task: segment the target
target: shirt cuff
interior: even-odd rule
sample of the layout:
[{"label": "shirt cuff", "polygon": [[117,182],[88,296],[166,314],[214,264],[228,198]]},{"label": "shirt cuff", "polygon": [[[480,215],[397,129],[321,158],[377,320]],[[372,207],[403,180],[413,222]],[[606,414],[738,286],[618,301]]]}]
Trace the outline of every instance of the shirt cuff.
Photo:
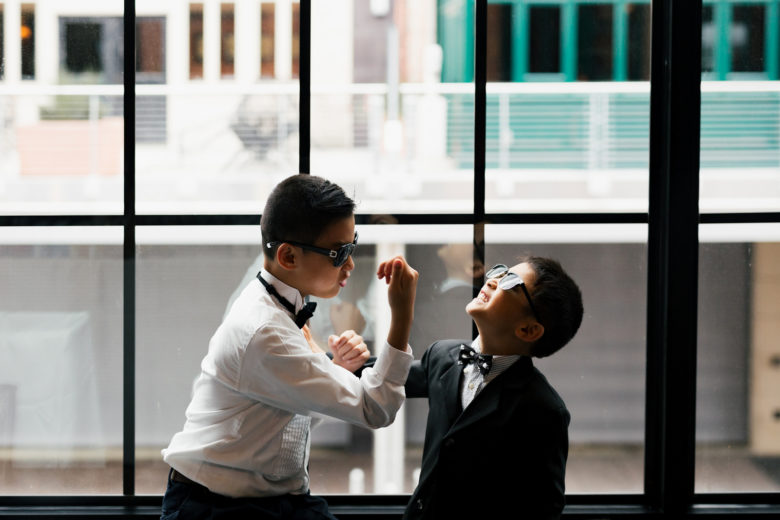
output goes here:
[{"label": "shirt cuff", "polygon": [[389,345],[386,341],[384,347],[377,359],[374,365],[374,369],[381,378],[388,381],[399,384],[404,384],[407,378],[412,363],[414,359],[411,347],[407,344],[405,350],[401,351]]}]

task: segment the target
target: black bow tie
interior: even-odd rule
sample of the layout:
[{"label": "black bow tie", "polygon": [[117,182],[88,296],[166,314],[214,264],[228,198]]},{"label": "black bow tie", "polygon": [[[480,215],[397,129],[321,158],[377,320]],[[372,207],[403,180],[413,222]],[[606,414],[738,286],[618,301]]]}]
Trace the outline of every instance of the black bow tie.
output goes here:
[{"label": "black bow tie", "polygon": [[298,328],[302,328],[311,317],[312,317],[317,305],[317,302],[307,302],[299,312],[295,314],[295,323]]},{"label": "black bow tie", "polygon": [[267,291],[283,305],[294,317],[294,322],[298,328],[302,328],[311,317],[312,317],[317,305],[317,302],[309,302],[305,304],[301,310],[296,313],[294,305],[278,293],[277,291],[272,285],[262,278],[260,273],[258,273],[257,278],[265,287]]},{"label": "black bow tie", "polygon": [[480,372],[485,375],[490,371],[492,364],[492,355],[487,355],[479,354],[471,347],[461,344],[458,359],[458,364],[465,366],[469,364],[475,363]]}]

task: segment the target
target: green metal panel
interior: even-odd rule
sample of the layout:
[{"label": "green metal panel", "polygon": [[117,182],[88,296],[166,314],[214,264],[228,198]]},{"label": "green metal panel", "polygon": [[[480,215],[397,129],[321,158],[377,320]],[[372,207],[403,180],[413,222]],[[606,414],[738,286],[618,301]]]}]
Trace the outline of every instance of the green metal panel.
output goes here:
[{"label": "green metal panel", "polygon": [[529,33],[528,19],[529,21],[528,8],[526,3],[522,1],[516,1],[512,7],[512,64],[511,77],[513,82],[523,82],[528,71]]},{"label": "green metal panel", "polygon": [[627,61],[628,53],[628,12],[626,4],[627,2],[623,0],[615,0],[613,7],[613,40],[612,44],[613,50],[613,79],[616,81],[625,81],[627,77],[627,71],[628,65]]},{"label": "green metal panel", "polygon": [[566,81],[577,81],[577,37],[578,39],[577,20],[578,13],[576,0],[566,0],[562,3],[561,10],[561,61],[563,74]]},{"label": "green metal panel", "polygon": [[442,82],[473,82],[474,66],[474,0],[439,0],[437,12],[437,29],[438,41],[443,50],[442,77]]},{"label": "green metal panel", "polygon": [[780,65],[778,62],[779,52],[780,38],[778,38],[778,29],[780,13],[777,0],[773,0],[767,5],[767,9],[765,21],[765,61],[767,77],[770,80],[778,80],[778,69]]},{"label": "green metal panel", "polygon": [[717,80],[725,80],[730,71],[731,55],[731,50],[729,42],[729,28],[731,24],[731,6],[723,0],[718,0],[714,6],[714,20],[716,31],[714,50],[715,54],[715,76]]}]

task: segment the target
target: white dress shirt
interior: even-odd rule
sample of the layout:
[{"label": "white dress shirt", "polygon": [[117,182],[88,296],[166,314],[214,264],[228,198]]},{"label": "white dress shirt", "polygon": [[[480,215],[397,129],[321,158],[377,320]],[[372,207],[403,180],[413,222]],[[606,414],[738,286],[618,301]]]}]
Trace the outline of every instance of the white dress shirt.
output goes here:
[{"label": "white dress shirt", "polygon": [[[207,354],[201,364],[201,372],[194,385],[192,399],[186,411],[186,421],[182,431],[174,435],[168,447],[162,451],[164,460],[177,471],[217,493],[234,497],[267,496],[305,493],[309,490],[308,461],[310,446],[309,431],[312,414],[323,414],[355,424],[376,428],[391,424],[404,400],[404,384],[413,358],[409,346],[402,352],[385,344],[373,368],[366,368],[360,378],[332,362],[326,355],[313,352],[287,310],[268,293],[258,280],[254,279],[244,289],[211,339]],[[261,275],[299,310],[304,303],[300,293],[263,270]]]}]

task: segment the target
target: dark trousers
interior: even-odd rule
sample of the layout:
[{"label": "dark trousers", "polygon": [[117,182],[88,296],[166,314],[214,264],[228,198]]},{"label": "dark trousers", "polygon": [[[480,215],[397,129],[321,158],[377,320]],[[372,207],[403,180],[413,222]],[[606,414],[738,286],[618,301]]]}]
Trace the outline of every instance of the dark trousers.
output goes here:
[{"label": "dark trousers", "polygon": [[309,495],[284,495],[272,497],[257,497],[233,498],[211,492],[205,487],[195,483],[187,483],[171,480],[169,473],[167,488],[163,499],[161,520],[201,520],[231,520],[252,519],[263,520],[267,519],[314,520],[337,520],[329,513],[327,503],[323,498]]}]

